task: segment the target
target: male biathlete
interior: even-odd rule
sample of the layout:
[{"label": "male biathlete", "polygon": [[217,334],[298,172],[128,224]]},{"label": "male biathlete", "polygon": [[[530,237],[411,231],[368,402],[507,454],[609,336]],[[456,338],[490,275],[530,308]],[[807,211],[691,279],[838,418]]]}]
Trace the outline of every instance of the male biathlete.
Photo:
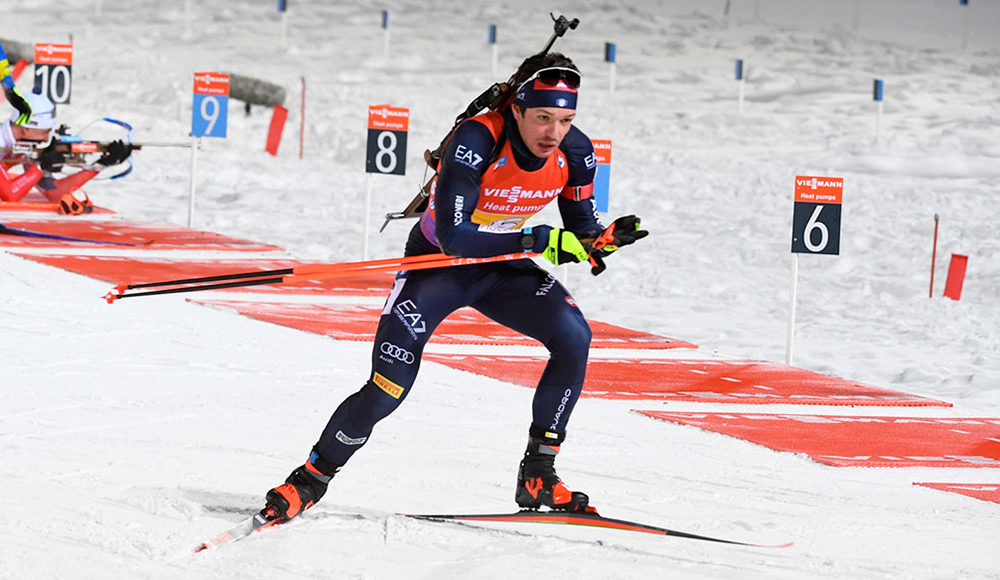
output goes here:
[{"label": "male biathlete", "polygon": [[[527,447],[518,472],[515,500],[520,507],[583,511],[588,507],[588,495],[570,490],[558,477],[553,464],[583,384],[591,336],[590,326],[565,288],[529,259],[400,272],[383,308],[374,343],[371,374],[362,388],[344,400],[333,414],[305,464],[295,469],[283,484],[269,491],[261,515],[270,519],[290,519],[313,505],[324,495],[331,479],[370,438],[374,425],[397,409],[413,387],[425,344],[439,323],[453,311],[467,306],[512,329],[540,341],[551,355],[535,391]],[[590,139],[574,125],[581,74],[570,59],[556,52],[526,58],[515,75],[516,95],[510,108],[470,118],[458,127],[444,147],[429,207],[409,235],[404,253],[409,256],[441,252],[460,257],[488,257],[520,252],[538,252],[555,264],[586,261],[591,252],[603,255],[646,236],[635,216],[620,217],[608,229],[599,222],[592,196],[596,162]],[[564,227],[545,225],[524,228],[526,220],[557,199]],[[584,241],[597,238],[609,243],[597,252]],[[467,435],[455,433],[456,442]]]}]

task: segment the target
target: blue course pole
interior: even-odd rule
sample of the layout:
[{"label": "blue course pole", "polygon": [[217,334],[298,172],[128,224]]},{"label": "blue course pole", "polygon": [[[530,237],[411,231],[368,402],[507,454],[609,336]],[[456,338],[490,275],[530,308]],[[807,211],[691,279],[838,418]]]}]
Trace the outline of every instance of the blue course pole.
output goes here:
[{"label": "blue course pole", "polygon": [[883,100],[884,92],[884,82],[880,79],[875,79],[873,89],[873,99],[877,104],[876,128],[875,135],[875,142],[880,143],[880,130],[882,117],[884,106]]},{"label": "blue course pole", "polygon": [[494,78],[497,74],[498,64],[497,26],[494,24],[489,24],[488,31],[488,42],[491,47],[491,74]]},{"label": "blue course pole", "polygon": [[744,66],[743,59],[736,59],[735,72],[735,78],[738,82],[738,111],[742,116],[744,108],[745,83],[744,76]]},{"label": "blue course pole", "polygon": [[384,40],[383,53],[385,58],[388,58],[390,53],[390,39],[389,16],[389,10],[382,10],[382,21],[381,26],[384,31]]},{"label": "blue course pole", "polygon": [[605,59],[609,64],[609,90],[612,94],[614,91],[616,80],[616,47],[615,43],[607,42],[605,44]]}]

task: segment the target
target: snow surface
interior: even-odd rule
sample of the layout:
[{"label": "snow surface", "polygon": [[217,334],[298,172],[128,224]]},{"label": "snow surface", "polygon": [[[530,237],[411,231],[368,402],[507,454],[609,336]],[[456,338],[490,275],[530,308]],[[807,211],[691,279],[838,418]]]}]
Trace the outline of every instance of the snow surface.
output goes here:
[{"label": "snow surface", "polygon": [[[550,36],[549,11],[581,18],[582,25],[555,46],[574,58],[585,73],[578,125],[592,137],[614,140],[612,215],[637,213],[653,235],[612,258],[607,273],[594,279],[581,267],[562,274],[590,318],[699,343],[703,354],[783,361],[789,297],[792,176],[833,175],[846,179],[841,255],[801,257],[794,364],[808,369],[955,403],[952,409],[774,407],[580,400],[559,462],[560,474],[610,516],[751,542],[796,542],[789,550],[761,550],[619,532],[545,526],[460,526],[407,520],[395,512],[508,511],[533,391],[432,364],[423,365],[417,388],[331,486],[325,501],[285,528],[213,552],[191,555],[190,547],[239,521],[303,459],[335,406],[366,379],[370,347],[274,326],[170,297],[104,304],[107,284],[0,253],[0,344],[4,406],[0,413],[0,496],[7,510],[0,523],[0,578],[635,578],[1000,578],[997,505],[911,485],[914,481],[998,482],[991,469],[836,469],[728,437],[639,417],[628,409],[988,416],[1000,414],[1000,223],[996,197],[1000,184],[1000,4],[974,1],[969,7],[968,48],[962,50],[963,8],[943,0],[787,0],[735,1],[727,20],[722,0],[461,3],[447,0],[292,1],[287,49],[281,49],[275,2],[195,2],[189,31],[182,1],[104,0],[99,18],[92,0],[4,0],[2,36],[25,42],[74,40],[74,100],[59,115],[76,130],[104,114],[134,123],[138,141],[184,142],[190,126],[192,72],[219,69],[271,80],[287,88],[291,113],[278,158],[262,153],[270,111],[230,106],[229,139],[207,141],[198,159],[196,228],[283,245],[291,256],[322,262],[360,259],[366,177],[363,170],[366,107],[384,102],[411,108],[407,177],[374,178],[373,233],[385,212],[401,209],[422,182],[421,151],[438,143],[459,110],[492,81],[486,24],[498,24],[502,77]],[[94,200],[132,219],[187,223],[189,150],[147,148],[129,178],[87,187]],[[970,256],[962,301],[940,298],[950,253]],[[373,257],[399,256],[409,226],[396,223],[371,239]],[[882,143],[874,144],[873,78],[886,80]],[[941,215],[935,299],[927,299],[935,213]],[[746,59],[746,114],[737,115],[734,58]],[[300,76],[308,81],[304,161],[298,159]],[[609,92],[603,42],[618,43],[618,87]],[[392,12],[391,59],[382,56],[381,8]]]}]

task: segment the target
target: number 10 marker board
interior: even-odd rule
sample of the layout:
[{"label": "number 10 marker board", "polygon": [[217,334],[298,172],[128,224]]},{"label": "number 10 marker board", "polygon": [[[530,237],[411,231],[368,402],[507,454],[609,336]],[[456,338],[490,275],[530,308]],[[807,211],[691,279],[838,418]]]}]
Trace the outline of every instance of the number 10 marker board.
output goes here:
[{"label": "number 10 marker board", "polygon": [[212,137],[227,138],[227,116],[230,87],[229,75],[216,72],[200,72],[194,74],[194,83],[191,136],[196,137]]},{"label": "number 10 marker board", "polygon": [[37,43],[35,47],[34,60],[35,67],[34,71],[35,77],[34,85],[41,88],[41,93],[45,95],[55,104],[71,104],[73,45],[65,44]]}]

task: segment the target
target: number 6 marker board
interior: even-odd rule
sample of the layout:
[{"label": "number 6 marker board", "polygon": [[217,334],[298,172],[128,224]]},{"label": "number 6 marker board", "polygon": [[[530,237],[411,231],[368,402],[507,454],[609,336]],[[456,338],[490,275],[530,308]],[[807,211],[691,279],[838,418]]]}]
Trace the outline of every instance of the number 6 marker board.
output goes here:
[{"label": "number 6 marker board", "polygon": [[72,83],[71,79],[72,69],[73,45],[65,44],[37,43],[35,47],[34,63],[35,87],[41,87],[41,93],[45,95],[55,104],[70,104]]},{"label": "number 6 marker board", "polygon": [[794,207],[791,252],[796,253],[805,253],[839,255],[842,194],[843,190],[843,178],[796,176],[795,183]]},{"label": "number 6 marker board", "polygon": [[798,269],[798,253],[839,255],[840,237],[841,209],[843,189],[843,179],[834,177],[795,176],[794,207],[791,250],[792,254],[792,267],[789,312],[786,342],[786,365],[792,365],[794,345],[794,332]]},{"label": "number 6 marker board", "polygon": [[227,137],[227,118],[230,83],[229,75],[216,72],[201,72],[194,74],[194,81],[191,136],[196,137]]}]

